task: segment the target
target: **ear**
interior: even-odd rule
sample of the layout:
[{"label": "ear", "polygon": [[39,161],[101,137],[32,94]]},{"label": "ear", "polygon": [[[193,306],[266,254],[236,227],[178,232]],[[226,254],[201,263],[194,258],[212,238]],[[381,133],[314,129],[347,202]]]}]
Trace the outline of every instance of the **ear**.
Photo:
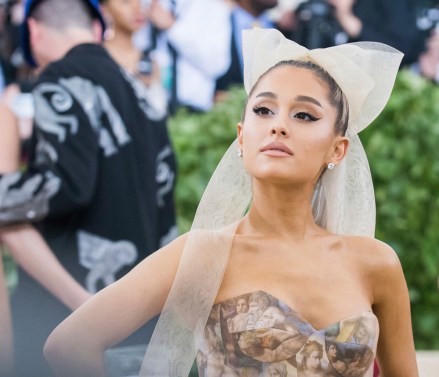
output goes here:
[{"label": "ear", "polygon": [[332,153],[330,157],[330,162],[332,162],[336,165],[340,163],[346,155],[348,150],[349,145],[349,141],[348,138],[342,136],[338,136],[336,140],[333,147]]},{"label": "ear", "polygon": [[102,26],[100,22],[97,20],[95,20],[94,19],[92,28],[93,38],[96,43],[101,43],[102,41]]},{"label": "ear", "polygon": [[35,19],[31,18],[30,17],[27,21],[29,32],[29,41],[31,48],[32,49],[41,38],[41,29],[42,25],[39,24]]},{"label": "ear", "polygon": [[242,151],[243,147],[243,125],[240,121],[237,125],[237,134],[238,146]]},{"label": "ear", "polygon": [[100,9],[104,18],[104,19],[106,22],[110,22],[112,21],[111,17],[111,13],[109,9],[109,7],[106,1],[104,2],[100,2]]}]

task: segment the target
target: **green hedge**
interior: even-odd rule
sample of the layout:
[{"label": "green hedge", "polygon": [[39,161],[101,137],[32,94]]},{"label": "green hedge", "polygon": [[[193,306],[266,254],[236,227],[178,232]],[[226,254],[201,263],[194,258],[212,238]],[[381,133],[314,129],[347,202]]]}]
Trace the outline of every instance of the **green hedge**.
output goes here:
[{"label": "green hedge", "polygon": [[361,135],[368,154],[374,180],[377,206],[377,237],[392,246],[399,255],[409,288],[412,305],[412,318],[416,345],[418,349],[439,349],[439,158],[439,87],[407,71],[401,71],[398,77],[393,94],[381,116]]},{"label": "green hedge", "polygon": [[[388,104],[378,119],[360,135],[368,154],[375,186],[377,206],[377,237],[392,246],[400,257],[408,284],[412,303],[412,315],[416,346],[420,349],[439,349],[439,293],[438,286],[439,262],[439,87],[406,71],[402,71],[398,76],[394,91]],[[244,90],[237,88],[231,91],[228,100],[215,106],[210,112],[203,114],[178,113],[170,122],[170,131],[179,162],[179,174],[176,195],[178,222],[182,232],[189,229],[199,199],[213,171],[221,157],[236,135],[236,125],[239,120],[245,97]]]}]

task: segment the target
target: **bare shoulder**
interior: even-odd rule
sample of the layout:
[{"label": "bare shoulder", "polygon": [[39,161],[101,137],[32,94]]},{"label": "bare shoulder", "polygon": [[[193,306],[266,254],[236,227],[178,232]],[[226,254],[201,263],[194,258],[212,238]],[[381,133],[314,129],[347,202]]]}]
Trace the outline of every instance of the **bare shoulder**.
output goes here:
[{"label": "bare shoulder", "polygon": [[400,266],[400,262],[396,253],[392,247],[385,243],[372,237],[358,236],[346,236],[345,239],[347,248],[363,263],[365,267],[370,267],[375,270],[388,269],[392,269]]},{"label": "bare shoulder", "polygon": [[356,255],[356,259],[358,262],[359,270],[365,278],[372,294],[374,303],[376,304],[392,295],[396,291],[400,289],[406,289],[406,284],[404,275],[398,255],[392,247],[385,243],[376,239],[368,237],[347,237],[347,242],[352,250]]}]

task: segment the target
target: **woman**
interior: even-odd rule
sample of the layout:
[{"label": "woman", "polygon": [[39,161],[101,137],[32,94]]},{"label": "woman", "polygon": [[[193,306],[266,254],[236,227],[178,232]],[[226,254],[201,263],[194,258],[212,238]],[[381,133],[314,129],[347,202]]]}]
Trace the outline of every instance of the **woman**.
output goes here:
[{"label": "woman", "polygon": [[306,377],[323,377],[323,372],[321,362],[323,355],[323,347],[318,341],[312,340],[305,344],[302,351],[302,360],[299,366],[300,373],[298,374]]},{"label": "woman", "polygon": [[[143,75],[139,70],[140,66],[139,63],[142,59],[142,52],[134,45],[133,40],[134,34],[143,27],[146,21],[145,12],[142,8],[141,0],[100,0],[102,8],[109,27],[106,32],[104,45],[110,54],[117,63],[131,72],[135,74],[139,74],[143,79],[148,80],[151,76],[148,74]],[[150,65],[149,69],[153,68]]]},{"label": "woman", "polygon": [[163,117],[166,113],[167,104],[166,93],[161,83],[159,67],[151,57],[150,51],[142,51],[137,48],[133,41],[134,34],[142,28],[146,22],[146,10],[142,4],[142,0],[100,0],[104,15],[110,27],[106,31],[104,46],[112,57],[120,66],[124,68],[129,75],[138,95],[147,99],[146,105],[149,105],[149,115],[155,119]]},{"label": "woman", "polygon": [[344,359],[341,355],[340,349],[337,345],[336,343],[330,342],[326,342],[326,351],[327,357],[333,368],[338,373],[343,375],[347,368],[346,363],[346,362],[342,360]]},{"label": "woman", "polygon": [[[146,354],[140,376],[186,376],[197,353],[212,362],[204,330],[211,312],[219,313],[215,327],[222,344],[222,360],[236,376],[244,376],[251,370],[266,370],[271,363],[282,363],[291,375],[301,376],[300,365],[304,346],[312,340],[322,345],[331,341],[342,343],[347,354],[367,346],[339,338],[353,321],[367,321],[373,331],[374,344],[370,351],[378,357],[383,376],[414,377],[418,375],[411,329],[408,292],[398,258],[389,247],[373,238],[375,213],[371,178],[364,152],[356,134],[368,125],[381,111],[388,99],[402,55],[397,51],[382,44],[349,45],[310,51],[286,39],[277,31],[255,29],[244,32],[245,87],[249,94],[238,129],[238,137],[219,165],[203,197],[191,232],[149,257],[124,278],[95,296],[58,327],[48,340],[45,351],[54,371],[64,376],[104,376],[103,350],[118,342],[151,318],[162,312]],[[229,299],[262,291],[273,305],[283,312],[288,331],[278,327],[246,329],[230,337],[225,313]],[[331,375],[334,371],[324,350],[320,362],[325,374]],[[373,366],[371,360],[364,376],[371,377]],[[248,213],[241,218],[252,198]]]}]

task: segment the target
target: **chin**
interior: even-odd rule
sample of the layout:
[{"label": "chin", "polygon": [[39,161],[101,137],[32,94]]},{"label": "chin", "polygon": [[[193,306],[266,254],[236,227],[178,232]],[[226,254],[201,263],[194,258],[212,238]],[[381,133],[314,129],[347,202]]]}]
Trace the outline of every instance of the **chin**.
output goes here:
[{"label": "chin", "polygon": [[259,166],[255,167],[254,164],[252,167],[246,170],[251,177],[255,179],[264,184],[270,185],[289,186],[303,187],[307,187],[313,179],[310,174],[302,169],[299,171],[291,166],[279,166],[275,167],[271,166]]},{"label": "chin", "polygon": [[270,179],[291,180],[294,173],[294,168],[291,163],[285,163],[286,161],[277,160],[263,161],[255,159],[250,163],[245,164],[245,169],[252,177],[260,179]]},{"label": "chin", "polygon": [[291,171],[278,171],[280,170],[275,171],[271,168],[268,172],[261,169],[258,169],[258,171],[251,171],[247,170],[248,172],[253,178],[264,182],[278,184],[296,184],[298,180],[294,177]]}]

